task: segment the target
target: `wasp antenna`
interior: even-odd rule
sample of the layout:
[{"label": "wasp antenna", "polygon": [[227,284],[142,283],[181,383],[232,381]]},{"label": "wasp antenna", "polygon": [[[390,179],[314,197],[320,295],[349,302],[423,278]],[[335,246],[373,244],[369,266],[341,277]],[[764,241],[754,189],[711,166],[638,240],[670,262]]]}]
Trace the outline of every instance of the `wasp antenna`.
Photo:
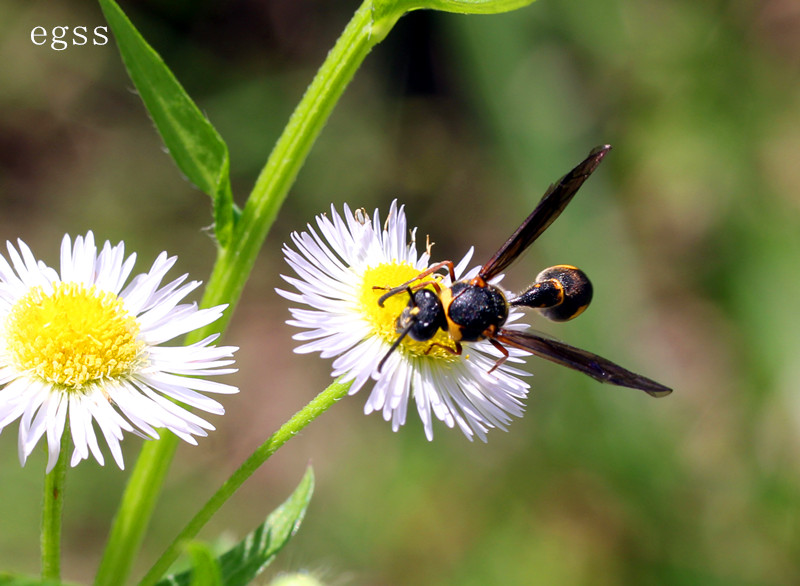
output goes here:
[{"label": "wasp antenna", "polygon": [[[417,320],[416,314],[411,314],[409,317],[409,325],[402,331],[400,336],[396,339],[386,354],[378,364],[377,373],[381,372],[384,364],[390,355],[394,352],[405,337],[411,331],[412,327],[416,324]],[[412,290],[410,286],[406,286],[402,288],[399,287],[392,290],[387,294],[381,297],[379,304],[383,306],[380,301],[404,290],[408,292],[410,299],[410,304],[412,307],[416,307],[416,301]],[[399,289],[398,291],[394,290]]]},{"label": "wasp antenna", "polygon": [[412,320],[410,324],[403,330],[401,334],[394,342],[383,358],[380,361],[377,368],[377,372],[380,373],[386,361],[393,352],[395,351],[402,341],[408,334],[416,321],[417,320]]},{"label": "wasp antenna", "polygon": [[379,298],[377,303],[380,307],[384,307],[385,301],[391,297],[406,290],[407,286],[399,286],[389,290]]}]

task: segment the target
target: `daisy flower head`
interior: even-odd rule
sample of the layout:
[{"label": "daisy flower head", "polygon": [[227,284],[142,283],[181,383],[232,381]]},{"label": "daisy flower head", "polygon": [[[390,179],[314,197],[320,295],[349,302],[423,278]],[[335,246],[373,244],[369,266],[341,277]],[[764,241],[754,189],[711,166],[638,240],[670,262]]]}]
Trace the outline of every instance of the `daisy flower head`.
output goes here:
[{"label": "daisy flower head", "polygon": [[[413,399],[429,440],[433,437],[432,420],[435,416],[449,427],[457,425],[468,438],[476,436],[485,441],[488,428],[505,429],[513,416],[521,416],[529,385],[519,378],[528,374],[509,365],[523,352],[511,349],[509,361],[490,372],[501,354],[487,341],[466,344],[460,356],[448,350],[454,343],[442,329],[430,341],[418,342],[406,336],[379,369],[379,365],[399,337],[397,319],[408,305],[408,295],[399,294],[388,297],[381,307],[378,301],[386,290],[411,280],[429,267],[429,251],[418,254],[413,230],[409,231],[403,207],[394,201],[384,223],[376,209],[371,219],[361,209],[354,214],[346,204],[341,216],[332,205],[330,216],[321,215],[316,218],[316,226],[290,236],[293,246],[284,245],[285,258],[297,276],[282,276],[296,291],[277,290],[280,295],[302,307],[292,308],[289,324],[304,329],[293,338],[303,343],[294,350],[299,353],[319,352],[323,358],[334,358],[331,375],[352,382],[350,394],[356,393],[372,380],[373,386],[365,407],[365,413],[380,411],[395,431],[405,423],[409,400]],[[465,272],[472,255],[471,249],[454,268],[456,279],[477,275],[478,267]],[[450,275],[435,276],[443,289],[451,285]],[[507,324],[516,321],[522,313],[511,309]]]},{"label": "daisy flower head", "polygon": [[107,240],[98,254],[92,232],[72,242],[68,235],[62,240],[59,272],[36,260],[28,246],[18,239],[16,247],[7,242],[9,262],[0,254],[0,431],[19,418],[18,449],[22,465],[44,434],[48,445],[48,472],[56,464],[67,419],[74,447],[71,466],[91,455],[101,464],[105,463],[94,427],[96,423],[118,467],[124,467],[120,443],[124,431],[155,439],[159,438],[156,428],[166,428],[189,443],[197,444],[193,436],[204,436],[215,427],[181,405],[220,415],[225,409],[206,393],[238,393],[236,387],[195,377],[230,374],[234,347],[213,347],[215,335],[190,346],[169,346],[164,343],[218,320],[226,306],[200,309],[194,304],[179,303],[201,283],[186,280],[186,274],[162,286],[162,280],[177,259],[161,252],[148,272],[130,278],[136,254],[125,256],[123,243],[112,246]]}]

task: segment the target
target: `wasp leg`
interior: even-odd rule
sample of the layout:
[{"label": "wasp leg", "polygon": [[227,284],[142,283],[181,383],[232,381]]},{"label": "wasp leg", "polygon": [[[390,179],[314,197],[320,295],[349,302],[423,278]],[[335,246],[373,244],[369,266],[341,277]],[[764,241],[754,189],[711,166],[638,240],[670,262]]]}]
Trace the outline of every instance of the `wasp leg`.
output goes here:
[{"label": "wasp leg", "polygon": [[446,267],[448,270],[452,282],[456,281],[454,270],[454,265],[452,261],[446,260],[448,261],[442,261],[432,266],[428,269],[422,273],[418,275],[412,281],[426,277],[426,276]]},{"label": "wasp leg", "polygon": [[[373,289],[388,289],[386,294],[382,295],[378,300],[378,304],[382,307],[385,301],[389,298],[404,291],[413,283],[421,280],[439,270],[443,268],[447,268],[451,278],[451,282],[455,282],[454,265],[452,261],[442,261],[432,266],[428,269],[406,282],[393,288],[386,288],[378,286],[373,287]],[[432,283],[439,293],[439,289],[434,281],[428,281],[421,285],[415,285],[415,291]]]},{"label": "wasp leg", "polygon": [[490,337],[488,341],[503,354],[495,363],[488,373],[491,373],[500,366],[508,359],[510,355],[507,348],[495,339]]},{"label": "wasp leg", "polygon": [[428,355],[435,346],[443,349],[451,354],[458,356],[462,355],[462,345],[458,342],[454,342],[455,348],[450,347],[439,343],[435,342],[428,347],[424,354]]},{"label": "wasp leg", "polygon": [[409,291],[413,299],[413,293],[429,285],[432,285],[436,291],[437,295],[441,294],[441,288],[438,281],[430,280],[432,281],[425,281],[415,284],[413,288],[407,284],[392,288],[379,286],[373,286],[373,290],[386,290],[388,291],[377,300],[380,307],[383,307],[386,300],[395,295],[402,292]]}]

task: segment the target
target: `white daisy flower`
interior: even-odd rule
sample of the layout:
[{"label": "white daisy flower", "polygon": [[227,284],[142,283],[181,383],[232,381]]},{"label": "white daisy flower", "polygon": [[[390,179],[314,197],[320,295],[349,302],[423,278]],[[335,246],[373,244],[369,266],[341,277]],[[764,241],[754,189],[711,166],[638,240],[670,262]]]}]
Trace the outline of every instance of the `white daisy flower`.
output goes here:
[{"label": "white daisy flower", "polygon": [[[290,309],[293,319],[286,323],[306,330],[293,338],[304,343],[294,350],[299,353],[319,352],[323,358],[334,358],[332,376],[351,382],[350,395],[358,392],[371,379],[375,381],[364,412],[380,411],[395,431],[405,423],[409,399],[413,397],[428,440],[433,438],[432,415],[450,427],[458,426],[469,439],[476,436],[485,441],[487,429],[495,427],[505,429],[512,416],[521,416],[529,385],[518,378],[527,374],[506,363],[490,372],[500,354],[489,342],[466,343],[462,355],[456,355],[437,345],[453,347],[447,333],[441,330],[431,341],[421,342],[405,337],[396,351],[390,355],[378,373],[378,366],[398,337],[396,321],[408,303],[408,295],[393,295],[380,307],[378,300],[388,287],[394,287],[411,279],[428,268],[429,253],[418,255],[413,230],[409,233],[403,208],[393,201],[386,223],[382,224],[377,209],[371,220],[359,211],[355,216],[345,204],[343,218],[332,205],[330,216],[317,216],[318,233],[310,224],[307,231],[290,235],[296,249],[284,245],[284,255],[298,277],[283,276],[298,292],[277,290],[280,295],[295,303],[311,307]],[[472,249],[455,267],[456,279],[477,274],[478,267],[464,274],[472,255]],[[441,285],[446,288],[451,284],[449,276],[441,276]],[[508,322],[518,319],[522,312],[512,310]],[[525,353],[510,349],[511,361]]]},{"label": "white daisy flower", "polygon": [[147,273],[137,275],[125,286],[135,261],[135,253],[125,258],[123,243],[113,246],[107,241],[98,255],[92,232],[74,242],[66,235],[61,245],[60,273],[35,259],[30,249],[19,239],[16,246],[6,243],[11,264],[0,254],[0,386],[0,431],[19,418],[18,450],[22,465],[45,433],[49,452],[47,472],[56,464],[67,417],[74,446],[71,466],[91,455],[102,465],[104,461],[95,430],[95,422],[120,469],[124,467],[120,443],[124,431],[158,439],[156,428],[166,428],[189,443],[197,444],[193,436],[205,436],[214,426],[173,401],[214,414],[224,413],[222,405],[205,394],[238,392],[236,387],[195,377],[232,373],[234,347],[212,347],[216,335],[190,346],[166,346],[162,344],[219,319],[225,306],[199,310],[195,304],[179,304],[182,299],[201,284],[197,281],[185,282],[185,275],[161,287],[161,281],[177,259],[161,253]]}]

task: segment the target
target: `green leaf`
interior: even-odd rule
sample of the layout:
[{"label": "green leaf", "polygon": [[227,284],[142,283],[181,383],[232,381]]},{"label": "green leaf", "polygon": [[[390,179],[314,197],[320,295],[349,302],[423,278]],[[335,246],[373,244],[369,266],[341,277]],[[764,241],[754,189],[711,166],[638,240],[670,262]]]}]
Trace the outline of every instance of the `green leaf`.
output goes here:
[{"label": "green leaf", "polygon": [[497,14],[512,11],[530,5],[535,0],[430,0],[430,2],[426,2],[426,7],[442,11],[466,14]]},{"label": "green leaf", "polygon": [[192,100],[156,51],[146,42],[114,0],[99,0],[103,12],[114,35],[124,63],[134,84],[169,152],[179,168],[191,182],[212,198],[214,211],[215,233],[220,244],[225,246],[231,235],[235,213],[229,174],[230,168],[228,147],[215,129]]},{"label": "green leaf", "polygon": [[[218,558],[218,564],[221,571],[222,583],[228,586],[246,586],[268,565],[296,532],[300,526],[313,493],[314,481],[313,470],[309,467],[300,483],[291,496],[278,508],[269,515],[265,522],[238,544]],[[194,569],[166,578],[158,582],[157,586],[188,586],[196,584],[191,580]],[[211,584],[211,582],[197,582],[197,584]]]},{"label": "green leaf", "polygon": [[220,567],[212,549],[208,545],[201,543],[194,542],[188,545],[188,549],[191,559],[191,586],[223,586],[222,577]]},{"label": "green leaf", "polygon": [[535,0],[374,0],[376,15],[389,14],[394,14],[422,9],[429,9],[462,14],[494,14],[512,11],[530,5]]}]

